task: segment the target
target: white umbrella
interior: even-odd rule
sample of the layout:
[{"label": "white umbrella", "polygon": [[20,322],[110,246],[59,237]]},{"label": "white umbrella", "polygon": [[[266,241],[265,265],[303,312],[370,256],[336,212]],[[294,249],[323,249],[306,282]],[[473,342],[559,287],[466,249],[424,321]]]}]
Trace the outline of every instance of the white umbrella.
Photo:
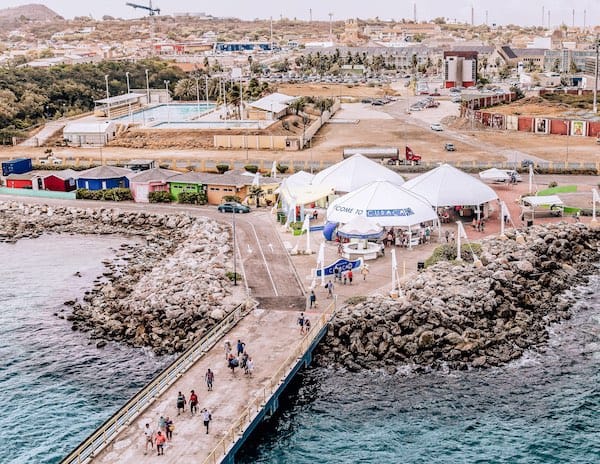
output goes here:
[{"label": "white umbrella", "polygon": [[479,173],[479,177],[484,180],[499,181],[509,181],[511,178],[509,174],[504,170],[496,168],[490,168]]}]

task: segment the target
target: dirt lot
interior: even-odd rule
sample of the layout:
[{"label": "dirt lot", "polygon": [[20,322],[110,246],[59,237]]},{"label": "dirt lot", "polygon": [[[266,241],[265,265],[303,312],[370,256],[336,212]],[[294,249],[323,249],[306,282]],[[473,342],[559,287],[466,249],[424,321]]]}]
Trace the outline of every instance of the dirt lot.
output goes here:
[{"label": "dirt lot", "polygon": [[396,95],[396,91],[387,85],[380,87],[370,87],[366,85],[336,84],[280,84],[277,88],[277,92],[297,96],[334,97],[370,98]]},{"label": "dirt lot", "polygon": [[571,117],[578,112],[585,111],[577,107],[558,102],[551,102],[546,99],[539,97],[528,97],[509,104],[496,106],[488,110],[497,113],[507,115],[522,115],[554,117]]},{"label": "dirt lot", "polygon": [[[202,159],[227,161],[247,159],[269,163],[273,160],[284,161],[294,160],[333,161],[341,160],[343,147],[383,146],[403,148],[407,144],[427,162],[460,161],[517,161],[530,156],[535,159],[559,162],[578,162],[595,163],[600,162],[600,148],[592,138],[537,135],[533,134],[472,128],[470,123],[445,124],[458,113],[456,105],[442,100],[440,107],[406,114],[409,105],[403,97],[396,102],[379,107],[358,103],[344,104],[343,109],[334,116],[338,119],[358,120],[358,124],[326,124],[313,140],[312,147],[301,152],[226,150],[216,150],[212,148],[212,132],[208,135],[193,131],[154,131],[144,139],[139,139],[136,131],[131,132],[119,147],[91,148],[54,148],[54,153],[57,157],[114,160],[137,158],[147,158],[167,160],[177,159],[195,161]],[[279,90],[291,94],[301,94],[330,96],[341,89],[343,94],[347,94],[346,90],[356,96],[381,96],[385,92],[382,88],[327,85],[283,85]],[[0,159],[16,156],[43,156],[44,148],[0,148]],[[291,125],[288,132],[278,124],[271,129],[274,133],[299,133],[302,128]],[[444,132],[434,132],[429,127],[432,122],[443,122]],[[456,152],[446,152],[443,147],[445,142],[452,142],[456,147]],[[177,147],[172,147],[173,139],[177,139]],[[237,131],[227,131],[229,135]]]}]

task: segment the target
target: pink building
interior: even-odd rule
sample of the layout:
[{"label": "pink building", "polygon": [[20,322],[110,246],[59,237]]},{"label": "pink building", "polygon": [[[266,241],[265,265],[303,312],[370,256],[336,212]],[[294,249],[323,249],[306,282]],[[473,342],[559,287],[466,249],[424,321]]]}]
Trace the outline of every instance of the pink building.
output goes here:
[{"label": "pink building", "polygon": [[130,178],[130,189],[135,202],[149,202],[148,193],[158,191],[169,191],[169,186],[166,180],[181,173],[178,172],[159,168],[155,168],[140,172]]}]

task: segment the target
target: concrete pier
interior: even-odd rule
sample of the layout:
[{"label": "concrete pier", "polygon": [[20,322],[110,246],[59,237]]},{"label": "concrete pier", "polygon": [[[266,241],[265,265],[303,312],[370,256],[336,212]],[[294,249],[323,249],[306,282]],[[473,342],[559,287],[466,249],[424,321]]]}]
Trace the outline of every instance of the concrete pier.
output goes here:
[{"label": "concrete pier", "polygon": [[[88,462],[97,463],[144,463],[156,462],[156,450],[149,450],[145,456],[145,440],[143,429],[147,422],[156,432],[160,416],[169,417],[174,421],[173,441],[167,443],[161,462],[167,463],[206,462],[221,462],[233,448],[255,418],[268,408],[276,409],[276,402],[270,402],[270,398],[288,376],[312,342],[327,316],[315,312],[307,314],[313,324],[313,330],[309,336],[301,335],[297,324],[298,312],[286,310],[267,310],[255,309],[244,318],[218,343],[145,410],[139,417],[126,427],[95,457]],[[224,341],[229,339],[236,355],[236,345],[238,338],[246,343],[246,350],[254,363],[254,372],[248,376],[238,367],[233,374],[225,362]],[[191,416],[188,403],[184,414],[177,416],[176,398],[179,391],[183,392],[187,400],[193,388],[199,397],[199,410],[206,408],[213,414],[207,435],[201,414]],[[213,391],[208,392],[204,379],[205,372],[209,368],[216,374]]]}]

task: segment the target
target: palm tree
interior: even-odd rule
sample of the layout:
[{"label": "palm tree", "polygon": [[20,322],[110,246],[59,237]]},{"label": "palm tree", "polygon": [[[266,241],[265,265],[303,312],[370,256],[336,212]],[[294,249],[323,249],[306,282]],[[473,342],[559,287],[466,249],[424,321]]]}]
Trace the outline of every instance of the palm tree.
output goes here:
[{"label": "palm tree", "polygon": [[294,110],[296,115],[303,111],[306,105],[306,101],[302,96],[291,103],[290,107]]},{"label": "palm tree", "polygon": [[183,100],[190,100],[196,97],[196,82],[192,79],[180,79],[177,83],[174,89],[174,94],[178,99]]},{"label": "palm tree", "polygon": [[259,205],[260,201],[260,198],[264,197],[265,192],[264,191],[259,185],[254,185],[250,187],[249,197],[255,199],[256,201],[256,206],[257,208],[261,205]]}]

